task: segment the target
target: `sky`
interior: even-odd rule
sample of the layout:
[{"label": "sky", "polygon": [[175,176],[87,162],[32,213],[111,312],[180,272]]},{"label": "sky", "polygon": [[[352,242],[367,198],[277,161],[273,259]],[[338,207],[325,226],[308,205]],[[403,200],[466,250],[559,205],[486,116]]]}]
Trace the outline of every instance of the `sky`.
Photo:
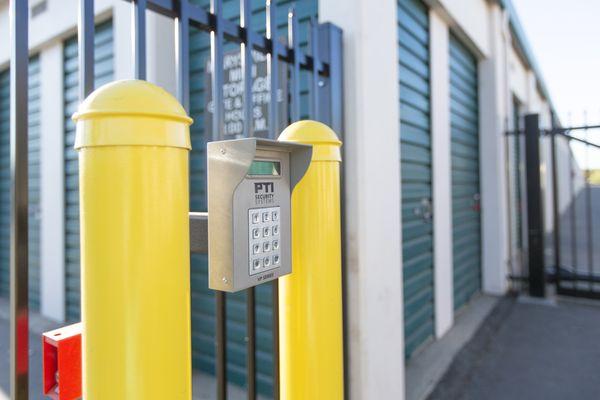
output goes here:
[{"label": "sky", "polygon": [[[600,124],[600,0],[512,0],[546,85],[563,126],[585,124]],[[590,151],[590,168],[600,168],[600,150]],[[600,131],[589,131],[590,139],[595,136],[594,141],[600,144]],[[574,149],[581,166],[584,162],[584,155],[581,149]]]}]

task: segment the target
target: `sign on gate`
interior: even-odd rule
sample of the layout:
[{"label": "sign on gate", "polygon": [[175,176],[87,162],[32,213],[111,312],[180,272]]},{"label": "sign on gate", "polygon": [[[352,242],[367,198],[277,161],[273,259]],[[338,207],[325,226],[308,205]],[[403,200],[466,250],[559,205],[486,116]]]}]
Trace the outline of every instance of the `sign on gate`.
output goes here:
[{"label": "sign on gate", "polygon": [[[244,127],[244,119],[243,98],[244,92],[243,71],[241,63],[241,56],[239,50],[225,52],[223,62],[223,84],[224,132],[220,132],[220,138],[225,140],[243,137]],[[253,136],[267,138],[269,134],[269,121],[268,108],[270,101],[270,82],[268,70],[267,56],[259,51],[253,51],[252,82],[252,90]],[[286,125],[288,121],[287,99],[288,94],[286,73],[280,73],[279,87],[277,91],[277,101],[279,105],[279,120]],[[207,103],[205,109],[207,121],[211,120],[214,109],[212,98],[211,61],[209,60],[206,65],[206,83]],[[211,137],[210,133],[206,137]]]}]

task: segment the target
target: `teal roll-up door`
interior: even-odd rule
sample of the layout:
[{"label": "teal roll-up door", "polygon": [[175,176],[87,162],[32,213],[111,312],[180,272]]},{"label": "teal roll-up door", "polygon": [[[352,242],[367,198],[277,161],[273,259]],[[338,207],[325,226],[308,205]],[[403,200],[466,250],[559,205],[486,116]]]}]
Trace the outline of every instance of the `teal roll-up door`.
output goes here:
[{"label": "teal roll-up door", "polygon": [[8,70],[0,72],[0,296],[8,298],[10,285],[9,281],[10,243],[10,146],[9,142],[10,132],[10,75]]},{"label": "teal roll-up door", "polygon": [[[79,204],[78,161],[77,154],[73,148],[75,136],[75,126],[71,117],[78,107],[79,101],[78,53],[77,38],[73,37],[64,42],[64,89],[64,127],[65,133],[64,142],[65,218],[65,257],[66,315],[68,320],[78,320],[80,316],[80,257],[79,234]],[[95,88],[113,80],[113,39],[112,22],[108,21],[97,26],[94,38],[94,62]]]},{"label": "teal roll-up door", "polygon": [[[195,211],[206,211],[206,172],[205,145],[211,124],[210,116],[206,111],[206,104],[210,97],[208,90],[207,62],[210,58],[210,38],[207,33],[192,29],[190,36],[190,112],[194,120],[191,130],[192,149],[190,163],[190,183],[191,209]],[[214,292],[208,289],[206,256],[193,254],[191,267],[193,363],[194,367],[210,374],[215,374],[215,311]],[[271,285],[261,285],[256,289],[257,389],[260,394],[269,397],[273,394],[272,374],[273,368],[273,354]],[[246,360],[246,310],[245,293],[227,294],[227,366],[228,378],[231,383],[241,386],[246,386],[245,366]],[[309,18],[317,15],[317,0],[290,1],[277,0],[278,11],[277,17],[279,37],[287,34],[287,12],[290,7],[295,6],[299,20],[299,27],[306,46]],[[252,0],[252,29],[263,34],[265,30],[265,0]],[[223,14],[225,18],[238,22],[240,1],[235,0],[223,0]],[[302,110],[306,111],[308,107],[306,82],[303,82]],[[208,10],[209,0],[196,0],[195,3]],[[240,47],[230,43],[226,45],[225,51],[234,51]]]},{"label": "teal roll-up door", "polygon": [[480,270],[481,258],[481,236],[479,202],[480,191],[479,178],[479,143],[478,90],[477,60],[457,38],[451,35],[449,44],[450,92],[451,148],[452,179],[453,265],[454,299],[454,308],[456,309],[464,305],[480,288],[481,274]]},{"label": "teal roll-up door", "polygon": [[431,218],[432,186],[432,173],[430,111],[430,75],[429,24],[427,7],[418,0],[398,0],[398,35],[399,57],[401,166],[402,214],[402,234],[404,297],[405,352],[407,358],[411,356],[417,348],[434,335],[433,277],[433,227]]},{"label": "teal roll-up door", "polygon": [[29,152],[29,169],[28,173],[29,177],[28,185],[29,201],[29,222],[28,233],[29,251],[28,255],[29,259],[29,303],[32,310],[39,310],[40,304],[40,132],[41,128],[40,121],[40,67],[39,56],[33,56],[29,62],[28,102]]}]

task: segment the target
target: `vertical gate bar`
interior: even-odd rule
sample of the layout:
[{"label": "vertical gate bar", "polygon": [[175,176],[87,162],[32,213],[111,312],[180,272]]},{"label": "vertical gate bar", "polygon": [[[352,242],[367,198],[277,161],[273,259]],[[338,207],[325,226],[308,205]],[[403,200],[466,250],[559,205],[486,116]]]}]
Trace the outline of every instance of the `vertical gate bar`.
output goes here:
[{"label": "vertical gate bar", "polygon": [[226,301],[225,292],[221,291],[215,291],[216,311],[216,359],[217,392],[217,400],[225,400],[227,397],[226,350]]},{"label": "vertical gate bar", "polygon": [[590,152],[588,124],[587,112],[583,112],[583,125],[586,127],[583,131],[585,143],[585,168],[583,178],[585,181],[585,213],[587,233],[587,244],[588,278],[590,292],[594,292],[594,282],[593,278],[594,270],[594,255],[592,226],[592,195],[590,185]]},{"label": "vertical gate bar", "polygon": [[[519,237],[518,246],[518,258],[520,265],[520,270],[522,274],[526,265],[526,257],[523,242],[523,238],[526,234],[525,230],[526,225],[523,221],[524,197],[523,193],[527,191],[524,185],[526,185],[526,181],[525,172],[521,160],[525,160],[525,139],[524,137],[525,131],[520,129],[522,120],[524,128],[524,117],[518,117],[517,120],[516,135],[515,139],[519,145],[516,154],[516,174],[518,178],[517,183],[517,187],[519,191],[519,196],[515,211],[519,216],[521,223],[518,232]],[[525,284],[525,281],[519,281],[519,290],[522,290]]]},{"label": "vertical gate bar", "polygon": [[[319,26],[321,48],[321,59],[326,58],[328,63],[329,73],[328,89],[322,92],[327,95],[321,102],[324,107],[318,106],[322,110],[327,110],[327,115],[322,117],[326,119],[326,122],[343,141],[343,67],[342,62],[343,58],[342,47],[342,33],[341,29],[330,23],[326,23]],[[325,105],[323,100],[326,100],[327,104]]]},{"label": "vertical gate bar", "polygon": [[529,294],[534,297],[545,297],[545,286],[543,224],[543,216],[541,190],[540,163],[540,153],[539,149],[540,143],[539,118],[539,114],[530,114],[525,116],[525,141],[526,163],[527,191],[527,205],[528,227],[529,249]]},{"label": "vertical gate bar", "polygon": [[246,290],[246,318],[247,340],[246,346],[247,356],[246,362],[247,372],[247,396],[248,400],[252,400],[256,399],[256,344],[255,311],[256,306],[255,297],[255,288],[251,287]]},{"label": "vertical gate bar", "polygon": [[179,4],[178,16],[176,19],[177,28],[176,41],[176,57],[177,79],[177,95],[178,99],[188,113],[190,112],[189,103],[189,19],[188,0],[181,0],[177,3]]},{"label": "vertical gate bar", "polygon": [[82,102],[94,89],[94,33],[95,29],[94,24],[94,0],[80,0],[79,5],[78,38],[79,66],[79,98]]},{"label": "vertical gate bar", "polygon": [[[574,177],[573,158],[571,146],[571,142],[567,137],[569,149],[568,153],[570,190],[571,198],[571,207],[570,211],[571,225],[571,241],[572,267],[576,274],[578,271],[577,237],[576,212],[576,201],[574,181]],[[578,291],[578,280],[576,277],[573,282],[573,286],[574,290]]]},{"label": "vertical gate bar", "polygon": [[253,137],[253,112],[252,89],[252,74],[253,60],[252,56],[253,46],[250,33],[251,29],[251,9],[250,0],[241,0],[240,5],[241,9],[240,18],[241,25],[245,30],[245,37],[241,46],[241,58],[243,75],[244,91],[243,106],[244,126],[244,137]]},{"label": "vertical gate bar", "polygon": [[280,361],[279,354],[280,356],[279,343],[279,299],[278,278],[272,282],[272,296],[273,312],[272,316],[273,332],[273,396],[274,400],[280,400]]},{"label": "vertical gate bar", "polygon": [[132,11],[133,21],[132,25],[134,42],[133,51],[134,51],[135,73],[136,79],[145,80],[146,78],[146,6],[147,8],[146,0],[134,0],[132,3]]},{"label": "vertical gate bar", "polygon": [[222,138],[223,130],[223,73],[222,69],[223,63],[223,33],[222,0],[210,0],[210,11],[215,17],[215,30],[211,32],[211,60],[212,86],[213,116],[212,124],[213,128],[212,136],[213,140],[218,140]]},{"label": "vertical gate bar", "polygon": [[[276,9],[275,1],[271,0],[266,0],[266,37],[271,40],[271,45],[270,54],[268,54],[268,71],[270,78],[269,126],[269,138],[274,139],[276,138],[279,125],[278,116],[278,105],[277,90],[279,87],[278,67],[279,59],[276,40],[277,36]],[[278,278],[272,282],[272,292],[273,344],[273,395],[275,400],[279,399],[280,394],[279,385],[279,304]]]},{"label": "vertical gate bar", "polygon": [[11,0],[10,5],[11,59],[10,72],[10,142],[11,196],[10,287],[10,365],[10,378],[13,400],[27,400],[29,396],[28,386],[29,378],[29,343],[28,286],[28,60],[28,1]]},{"label": "vertical gate bar", "polygon": [[[210,0],[210,10],[215,18],[215,28],[211,33],[211,68],[213,109],[212,130],[212,140],[219,140],[223,132],[222,128],[223,120],[223,44],[222,9],[222,0]],[[227,340],[226,333],[226,293],[221,291],[216,291],[215,295],[216,303],[216,357],[217,395],[217,400],[225,400],[227,397],[227,363],[226,344]]]},{"label": "vertical gate bar", "polygon": [[320,120],[319,115],[319,63],[319,42],[318,44],[319,36],[317,18],[311,17],[310,29],[312,64],[312,73],[311,80],[312,78],[311,93],[311,119]]},{"label": "vertical gate bar", "polygon": [[[240,24],[245,30],[245,37],[241,45],[241,61],[242,65],[244,89],[243,108],[244,124],[243,122],[244,137],[249,137],[253,136],[252,69],[252,55],[253,47],[250,34],[251,26],[251,9],[250,0],[240,0]],[[247,340],[246,344],[247,392],[247,396],[248,400],[254,400],[256,397],[256,341],[255,310],[256,306],[255,297],[255,288],[251,287],[246,290],[246,332]]]},{"label": "vertical gate bar", "polygon": [[[343,63],[342,30],[331,23],[319,24],[320,59],[328,63],[328,81],[319,98],[320,103],[318,107],[321,112],[322,121],[329,125],[343,142],[344,138],[343,115]],[[348,277],[345,270],[346,256],[345,246],[347,233],[345,211],[345,195],[342,189],[340,210],[341,218],[341,239],[342,247],[341,251],[342,281],[342,305],[343,327],[343,363],[344,393],[349,393],[348,360],[348,341],[345,335],[348,331],[347,284]],[[340,168],[340,187],[344,189],[345,175],[345,165],[342,161]],[[344,161],[344,146],[341,147],[342,159]]]},{"label": "vertical gate bar", "polygon": [[300,63],[299,56],[300,46],[299,48],[300,40],[296,10],[292,7],[288,13],[288,45],[293,51],[292,75],[291,102],[291,121],[294,122],[300,120]]},{"label": "vertical gate bar", "polygon": [[[592,277],[593,277],[593,255],[594,251],[593,246],[593,222],[590,180],[590,175],[591,171],[589,163],[589,139],[588,130],[587,127],[584,131],[586,144],[585,151],[585,163],[586,165],[584,174],[585,184],[586,217],[587,223],[587,234],[588,270],[590,291],[593,291],[594,285]],[[587,126],[587,113],[584,121]]]},{"label": "vertical gate bar", "polygon": [[269,138],[275,139],[279,130],[278,106],[278,96],[277,96],[279,85],[279,57],[277,45],[277,30],[276,5],[274,0],[266,0],[266,13],[267,17],[266,26],[266,36],[271,42],[270,54],[268,54],[268,65],[270,80],[269,122]]},{"label": "vertical gate bar", "polygon": [[508,245],[509,272],[511,276],[515,276],[515,270],[514,265],[515,259],[513,245],[513,223],[514,221],[516,226],[516,220],[513,220],[514,216],[513,215],[512,197],[513,197],[511,177],[511,156],[510,158],[511,139],[516,140],[517,132],[514,132],[514,138],[508,131],[504,136],[505,150],[505,175],[506,183],[507,217],[509,229],[507,229]]},{"label": "vertical gate bar", "polygon": [[560,245],[561,240],[560,229],[561,224],[560,221],[560,207],[559,203],[560,199],[559,192],[557,168],[556,134],[553,129],[551,136],[551,151],[552,173],[552,183],[553,213],[554,227],[553,236],[554,246],[555,282],[557,293],[560,289],[561,259],[561,249]]}]

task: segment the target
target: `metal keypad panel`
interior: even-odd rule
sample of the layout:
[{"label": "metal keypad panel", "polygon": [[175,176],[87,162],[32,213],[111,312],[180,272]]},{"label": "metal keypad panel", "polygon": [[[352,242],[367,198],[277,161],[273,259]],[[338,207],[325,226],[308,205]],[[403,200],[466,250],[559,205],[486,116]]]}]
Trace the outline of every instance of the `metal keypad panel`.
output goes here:
[{"label": "metal keypad panel", "polygon": [[254,275],[262,272],[280,267],[281,263],[280,238],[280,206],[275,207],[248,209],[249,241],[249,274]]}]

